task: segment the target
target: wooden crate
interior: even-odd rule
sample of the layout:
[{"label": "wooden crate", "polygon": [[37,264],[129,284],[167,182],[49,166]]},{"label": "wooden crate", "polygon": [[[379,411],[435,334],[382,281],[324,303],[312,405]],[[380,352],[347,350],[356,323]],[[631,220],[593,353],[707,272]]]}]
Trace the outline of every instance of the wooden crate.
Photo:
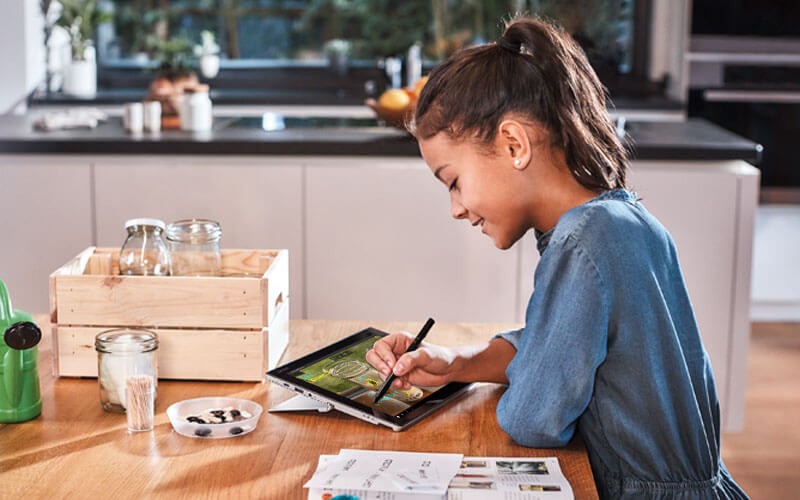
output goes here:
[{"label": "wooden crate", "polygon": [[50,308],[56,376],[97,376],[97,356],[94,346],[95,335],[105,329],[120,327],[141,327],[155,331],[159,336],[158,359],[159,378],[183,379],[256,381],[263,379],[266,371],[276,366],[288,342],[289,297],[288,292],[288,250],[222,250],[222,275],[213,277],[123,276],[118,274],[118,249],[89,247],[50,275]]}]

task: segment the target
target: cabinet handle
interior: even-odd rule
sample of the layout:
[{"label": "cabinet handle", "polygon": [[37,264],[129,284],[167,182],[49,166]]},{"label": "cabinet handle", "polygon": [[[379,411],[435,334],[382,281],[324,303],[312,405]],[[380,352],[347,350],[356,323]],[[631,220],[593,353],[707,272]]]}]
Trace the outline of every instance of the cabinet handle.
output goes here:
[{"label": "cabinet handle", "polygon": [[704,100],[711,102],[732,102],[755,103],[786,103],[793,104],[800,103],[800,92],[794,91],[778,91],[734,90],[705,90],[703,94]]}]

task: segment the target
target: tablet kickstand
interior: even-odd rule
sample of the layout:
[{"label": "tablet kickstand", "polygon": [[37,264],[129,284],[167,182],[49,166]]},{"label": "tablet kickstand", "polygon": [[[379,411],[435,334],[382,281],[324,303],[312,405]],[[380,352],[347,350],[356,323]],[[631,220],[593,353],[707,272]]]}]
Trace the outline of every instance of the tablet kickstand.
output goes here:
[{"label": "tablet kickstand", "polygon": [[267,411],[272,412],[284,412],[307,411],[311,411],[315,410],[322,413],[330,411],[333,407],[330,404],[312,399],[301,395],[293,397],[274,406]]}]

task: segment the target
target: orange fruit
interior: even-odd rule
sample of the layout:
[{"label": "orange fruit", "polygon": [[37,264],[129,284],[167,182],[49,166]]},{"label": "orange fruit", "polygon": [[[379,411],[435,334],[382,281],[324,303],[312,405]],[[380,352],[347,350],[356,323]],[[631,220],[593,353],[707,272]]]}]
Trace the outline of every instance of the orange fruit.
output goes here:
[{"label": "orange fruit", "polygon": [[414,92],[418,97],[420,93],[421,93],[422,89],[427,82],[428,78],[428,76],[422,76],[414,85]]},{"label": "orange fruit", "polygon": [[379,97],[378,104],[383,108],[394,111],[404,111],[411,103],[411,99],[407,92],[403,89],[388,89]]}]

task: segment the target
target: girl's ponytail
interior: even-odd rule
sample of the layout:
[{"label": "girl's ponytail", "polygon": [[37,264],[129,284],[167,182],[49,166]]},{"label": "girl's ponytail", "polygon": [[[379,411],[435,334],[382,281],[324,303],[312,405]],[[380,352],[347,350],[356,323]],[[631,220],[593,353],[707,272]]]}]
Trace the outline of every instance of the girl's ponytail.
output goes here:
[{"label": "girl's ponytail", "polygon": [[605,90],[578,44],[567,34],[550,24],[537,19],[519,18],[509,22],[502,36],[494,43],[466,49],[456,54],[432,71],[420,97],[415,116],[413,133],[425,139],[443,131],[453,137],[478,136],[488,145],[494,139],[498,125],[507,113],[517,113],[530,117],[550,131],[554,145],[563,151],[571,173],[580,184],[597,193],[626,187],[627,154],[608,116]]}]

